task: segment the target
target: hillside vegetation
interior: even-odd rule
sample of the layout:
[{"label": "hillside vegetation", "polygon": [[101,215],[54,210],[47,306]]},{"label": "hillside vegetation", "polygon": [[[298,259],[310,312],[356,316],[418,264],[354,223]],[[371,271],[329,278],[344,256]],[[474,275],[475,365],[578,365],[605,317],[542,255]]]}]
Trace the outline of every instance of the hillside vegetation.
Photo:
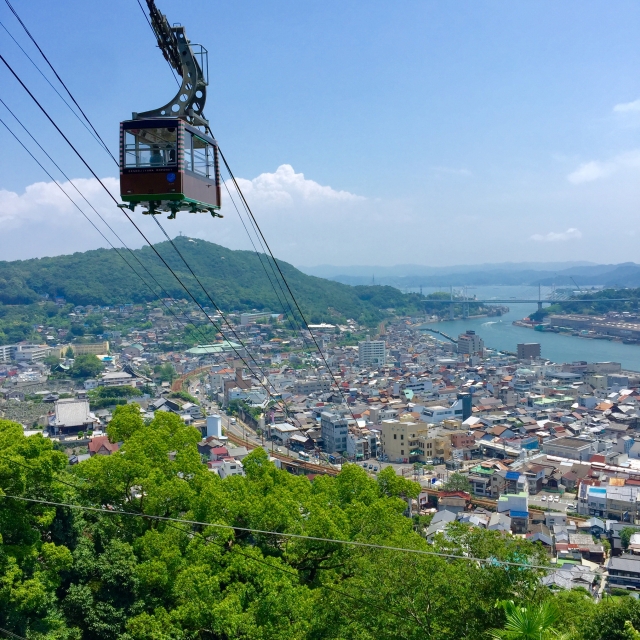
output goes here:
[{"label": "hillside vegetation", "polygon": [[[76,305],[112,305],[153,301],[155,297],[114,250],[101,249],[70,255],[0,263],[0,303],[7,305],[27,305],[42,300],[43,296],[62,297]],[[261,309],[282,312],[282,307],[261,264],[267,258],[248,251],[234,251],[206,241],[177,237],[175,243],[216,303],[223,311]],[[304,274],[288,263],[279,261],[279,265],[309,321],[352,318],[369,325],[387,316],[389,308],[403,314],[424,313],[424,298],[417,294],[405,294],[390,286],[362,286],[354,287]],[[136,255],[172,298],[183,299],[188,297],[180,285],[148,246],[135,251]],[[211,307],[211,303],[169,243],[164,241],[155,247],[202,305]],[[123,253],[160,295],[160,290],[128,253]],[[274,275],[267,266],[272,281]],[[282,299],[282,293],[276,284],[276,288]]]},{"label": "hillside vegetation", "polygon": [[[430,546],[421,534],[426,522],[405,518],[406,500],[417,496],[421,487],[386,468],[375,480],[357,465],[346,465],[338,477],[318,476],[312,481],[277,469],[260,447],[243,460],[246,477],[235,476],[222,480],[202,463],[197,447],[201,434],[171,413],[159,412],[151,423],[145,425],[135,404],[118,408],[108,428],[110,440],[124,443],[115,455],[94,457],[68,469],[66,456],[41,436],[24,437],[22,426],[0,419],[0,474],[4,494],[0,502],[0,627],[16,637],[58,640],[279,640],[284,637],[294,640],[481,640],[504,629],[516,614],[528,621],[526,634],[500,631],[497,638],[557,638],[562,631],[575,640],[621,640],[635,637],[633,627],[640,628],[640,603],[632,597],[608,597],[596,605],[583,590],[556,594],[539,584],[547,559],[542,545],[496,532],[455,523]],[[331,540],[357,541],[402,549],[453,555],[447,557],[340,544]],[[291,538],[286,533],[316,538]],[[468,559],[492,559],[488,564]]]}]

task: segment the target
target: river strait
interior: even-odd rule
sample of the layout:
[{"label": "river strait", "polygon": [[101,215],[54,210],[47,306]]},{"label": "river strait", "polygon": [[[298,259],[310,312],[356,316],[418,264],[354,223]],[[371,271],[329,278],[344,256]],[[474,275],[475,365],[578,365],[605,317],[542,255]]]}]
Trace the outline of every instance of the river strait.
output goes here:
[{"label": "river strait", "polygon": [[[447,321],[434,323],[434,327],[455,338],[466,330],[475,330],[483,339],[486,347],[516,352],[517,344],[523,342],[537,342],[541,344],[541,353],[543,358],[558,362],[586,361],[590,362],[611,361],[620,362],[623,368],[634,371],[640,371],[640,345],[630,345],[603,340],[588,339],[567,335],[534,331],[523,327],[514,326],[512,322],[523,318],[537,309],[537,305],[517,303],[513,300],[502,304],[510,308],[510,312],[500,317]],[[467,294],[483,300],[519,298],[538,299],[538,287],[512,286],[488,286],[470,288]],[[425,287],[422,292],[426,295],[438,289]],[[548,293],[549,289],[541,291],[543,299]]]}]

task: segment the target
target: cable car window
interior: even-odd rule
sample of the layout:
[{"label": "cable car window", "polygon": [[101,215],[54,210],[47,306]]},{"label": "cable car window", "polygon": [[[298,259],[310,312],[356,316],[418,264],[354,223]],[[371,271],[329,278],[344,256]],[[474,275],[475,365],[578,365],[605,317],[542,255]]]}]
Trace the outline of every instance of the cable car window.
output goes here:
[{"label": "cable car window", "polygon": [[125,131],[125,168],[163,167],[176,165],[177,151],[177,132],[176,127],[170,128],[160,128],[130,129]]},{"label": "cable car window", "polygon": [[192,155],[193,151],[192,148],[193,147],[192,142],[193,135],[190,131],[185,131],[184,136],[184,166],[185,170],[189,171],[193,171],[193,159]]},{"label": "cable car window", "polygon": [[209,165],[208,161],[209,153],[208,149],[212,147],[207,142],[195,135],[193,135],[193,171],[196,173],[209,178]]}]

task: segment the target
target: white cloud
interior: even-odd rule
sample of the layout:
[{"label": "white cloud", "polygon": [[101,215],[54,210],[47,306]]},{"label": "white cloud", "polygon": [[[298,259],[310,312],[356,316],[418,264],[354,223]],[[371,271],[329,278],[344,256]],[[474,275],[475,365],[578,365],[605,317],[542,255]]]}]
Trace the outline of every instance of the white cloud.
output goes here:
[{"label": "white cloud", "polygon": [[574,171],[568,175],[567,179],[574,184],[579,184],[596,180],[607,177],[624,169],[636,169],[640,168],[640,149],[636,149],[619,155],[606,162],[596,161],[590,161],[582,164]]},{"label": "white cloud", "polygon": [[614,112],[619,113],[640,112],[640,99],[631,102],[616,104],[613,109]]},{"label": "white cloud", "polygon": [[[373,221],[378,214],[376,201],[342,190],[337,190],[306,178],[302,173],[296,173],[290,165],[281,165],[274,173],[264,173],[251,180],[237,178],[238,182],[257,219],[277,255],[288,261],[306,255],[316,240],[335,241],[335,236],[327,225],[328,220],[344,222],[348,218],[357,228],[364,223],[363,217]],[[74,190],[69,182],[38,182],[27,186],[23,193],[0,189],[0,255],[6,260],[65,254],[108,246],[104,240],[65,196],[59,187],[65,190],[115,246],[122,245]],[[214,220],[208,215],[179,214],[175,221],[166,223],[163,215],[162,224],[172,237],[180,232],[192,238],[200,238],[236,249],[253,249],[240,220],[223,189],[223,220]],[[146,243],[94,178],[72,181],[128,246],[135,248]],[[157,242],[164,239],[150,216],[142,216],[139,209],[131,215],[150,241]],[[102,180],[119,202],[119,180],[107,177]],[[228,184],[233,195],[233,184]],[[368,211],[362,211],[364,203]]]},{"label": "white cloud", "polygon": [[540,234],[535,234],[530,237],[531,240],[542,242],[561,242],[581,238],[582,234],[577,228],[570,228],[563,232],[550,232],[544,235]]},{"label": "white cloud", "polygon": [[367,199],[343,190],[338,191],[329,186],[324,186],[312,180],[305,178],[304,173],[296,173],[291,165],[283,164],[273,173],[264,173],[251,180],[243,179],[236,180],[250,204],[289,207],[294,205],[351,203]]}]

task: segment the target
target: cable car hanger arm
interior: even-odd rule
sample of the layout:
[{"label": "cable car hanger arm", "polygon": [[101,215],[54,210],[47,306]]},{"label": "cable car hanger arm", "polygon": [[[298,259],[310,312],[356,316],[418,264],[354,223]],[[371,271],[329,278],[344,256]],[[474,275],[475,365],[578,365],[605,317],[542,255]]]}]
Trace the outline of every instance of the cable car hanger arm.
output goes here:
[{"label": "cable car hanger arm", "polygon": [[[200,45],[192,45],[187,38],[185,28],[180,25],[170,26],[166,17],[155,7],[155,0],[146,0],[150,13],[151,24],[164,57],[182,78],[181,86],[175,97],[162,107],[141,113],[134,113],[132,118],[137,119],[159,117],[180,117],[185,119],[196,126],[203,126],[208,130],[208,122],[204,116],[203,112],[206,100],[206,91],[208,80],[205,74],[208,64],[208,55],[206,49]],[[194,47],[200,47],[198,53],[194,52]]]}]

